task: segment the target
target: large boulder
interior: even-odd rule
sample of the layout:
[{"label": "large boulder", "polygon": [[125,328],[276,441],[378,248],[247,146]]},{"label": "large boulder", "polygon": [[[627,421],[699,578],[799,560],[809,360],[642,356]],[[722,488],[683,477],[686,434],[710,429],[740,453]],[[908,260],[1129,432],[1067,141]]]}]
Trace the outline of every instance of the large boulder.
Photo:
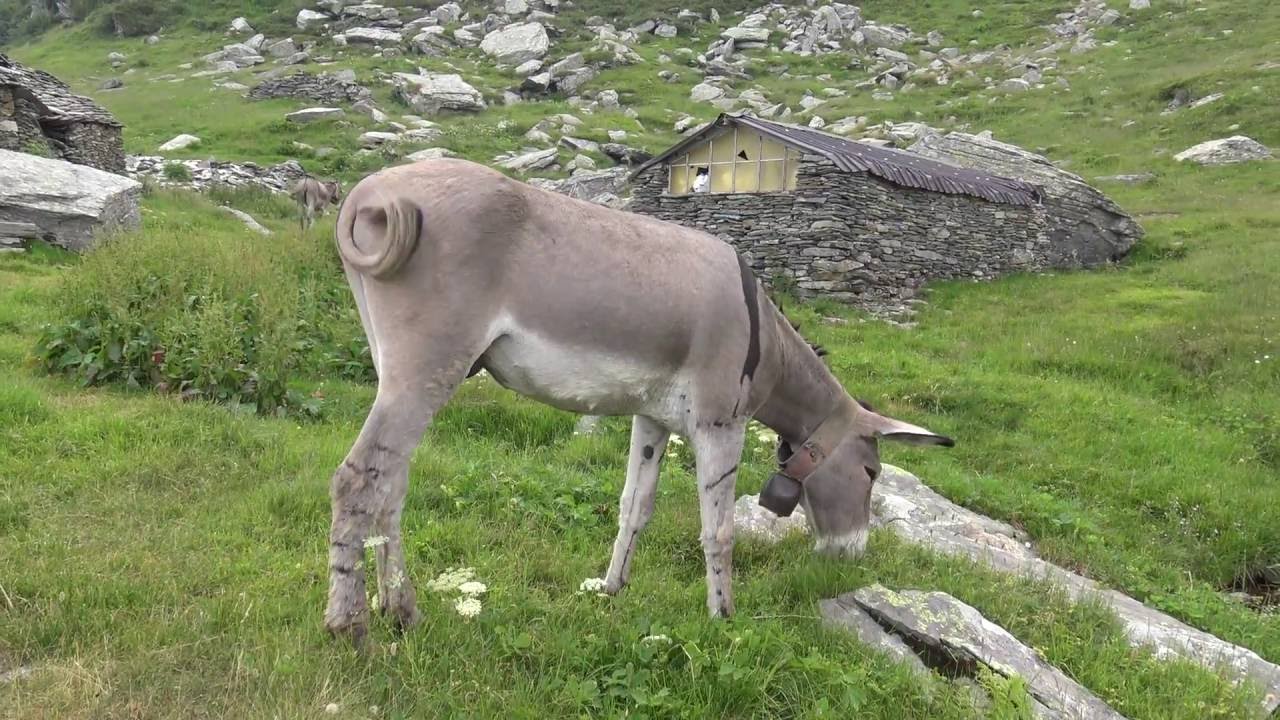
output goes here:
[{"label": "large boulder", "polygon": [[356,27],[347,30],[340,35],[349,44],[384,45],[399,45],[403,40],[402,34],[393,30],[375,27]]},{"label": "large boulder", "polygon": [[32,224],[38,227],[42,237],[59,246],[78,251],[91,248],[100,233],[120,229],[133,229],[140,225],[139,202],[142,186],[135,180],[89,167],[18,152],[0,150],[0,221]]},{"label": "large boulder", "polygon": [[486,107],[482,94],[456,74],[431,73],[427,72],[422,74],[394,73],[394,80],[397,95],[401,98],[417,113],[430,116],[445,111],[478,112]]},{"label": "large boulder", "polygon": [[1051,265],[1062,268],[1094,266],[1123,258],[1144,233],[1140,225],[1104,194],[1087,183],[1079,176],[1056,167],[1047,158],[1010,144],[997,141],[986,136],[954,132],[947,134],[928,134],[910,147],[911,151],[927,157],[963,167],[988,171],[993,174],[1025,181],[1040,186],[1044,195],[1042,206],[1051,243],[1048,260]]},{"label": "large boulder", "polygon": [[1224,165],[1270,159],[1274,156],[1269,148],[1246,136],[1239,135],[1205,142],[1194,146],[1176,155],[1175,159],[1179,161],[1189,161],[1203,165]]},{"label": "large boulder", "polygon": [[549,50],[550,41],[545,28],[537,22],[512,24],[489,33],[483,39],[480,44],[481,50],[501,64],[512,65],[519,65],[530,60],[543,58]]}]

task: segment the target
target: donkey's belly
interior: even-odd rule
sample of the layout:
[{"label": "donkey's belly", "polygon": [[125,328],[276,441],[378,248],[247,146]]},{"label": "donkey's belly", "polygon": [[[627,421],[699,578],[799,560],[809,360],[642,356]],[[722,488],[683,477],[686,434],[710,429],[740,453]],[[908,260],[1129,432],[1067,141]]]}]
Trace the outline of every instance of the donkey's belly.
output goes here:
[{"label": "donkey's belly", "polygon": [[555,343],[528,332],[516,332],[498,337],[479,361],[499,384],[521,394],[563,410],[598,415],[617,415],[642,413],[664,399],[672,381],[669,371],[646,367],[627,358]]}]

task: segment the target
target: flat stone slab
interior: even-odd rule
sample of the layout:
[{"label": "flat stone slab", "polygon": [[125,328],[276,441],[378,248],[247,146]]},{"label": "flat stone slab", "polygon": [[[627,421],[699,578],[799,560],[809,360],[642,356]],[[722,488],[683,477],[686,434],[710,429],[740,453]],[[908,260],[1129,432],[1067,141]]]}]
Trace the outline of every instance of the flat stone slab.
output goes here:
[{"label": "flat stone slab", "polygon": [[[1251,681],[1263,691],[1262,710],[1267,715],[1280,708],[1280,668],[1252,651],[1192,627],[1119,592],[1039,558],[1025,532],[952,503],[905,470],[886,464],[872,491],[873,527],[886,527],[908,541],[945,554],[962,556],[997,570],[1055,582],[1076,602],[1100,602],[1116,614],[1132,647],[1150,647],[1160,659],[1184,659],[1223,673],[1235,683]],[[735,521],[743,535],[771,542],[806,527],[801,508],[788,518],[778,518],[759,506],[757,496],[742,496],[735,505]]]},{"label": "flat stone slab", "polygon": [[1027,683],[1028,694],[1039,704],[1033,706],[1034,715],[1041,718],[1084,720],[1122,720],[1122,716],[1085,688],[1040,658],[1034,650],[1019,641],[1007,631],[983,617],[977,610],[945,593],[910,590],[896,592],[879,585],[873,585],[842,597],[840,602],[845,605],[853,603],[865,611],[877,624],[890,627],[913,643],[935,650],[961,666],[980,664],[1007,678],[1020,677]]}]

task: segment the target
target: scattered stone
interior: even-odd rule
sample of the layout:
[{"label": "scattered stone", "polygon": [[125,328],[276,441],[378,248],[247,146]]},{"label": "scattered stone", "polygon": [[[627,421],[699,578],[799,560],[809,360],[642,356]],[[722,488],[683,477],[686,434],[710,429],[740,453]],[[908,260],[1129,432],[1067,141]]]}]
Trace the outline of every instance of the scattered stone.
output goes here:
[{"label": "scattered stone", "polygon": [[326,14],[306,9],[303,9],[297,14],[295,24],[298,29],[303,30],[309,30],[330,22],[331,18]]},{"label": "scattered stone", "polygon": [[694,102],[712,102],[725,97],[726,92],[722,87],[704,82],[694,86],[691,90],[690,95],[690,100]]},{"label": "scattered stone", "polygon": [[268,229],[260,224],[249,214],[237,209],[225,206],[219,206],[219,210],[228,214],[232,215],[242,221],[248,229],[262,236],[271,236],[272,232]]},{"label": "scattered stone", "polygon": [[1202,165],[1224,165],[1271,159],[1274,155],[1267,147],[1246,136],[1238,135],[1209,141],[1194,146],[1174,156],[1177,161],[1189,161]]},{"label": "scattered stone", "polygon": [[243,17],[236,17],[230,24],[230,31],[234,33],[241,34],[250,35],[254,34],[254,30],[247,20]]},{"label": "scattered stone", "polygon": [[462,79],[460,75],[423,72],[423,74],[395,73],[393,78],[396,88],[396,94],[406,102],[414,111],[431,117],[443,111],[476,112],[484,109],[486,105],[480,92]]},{"label": "scattered stone", "polygon": [[678,36],[678,28],[674,25],[667,23],[661,23],[654,29],[653,34],[659,37],[668,38],[673,38]]},{"label": "scattered stone", "polygon": [[91,167],[19,152],[0,150],[0,215],[6,222],[31,224],[39,228],[39,235],[53,244],[78,252],[92,247],[100,232],[135,229],[140,223],[139,203],[142,187],[135,180]]},{"label": "scattered stone", "polygon": [[367,148],[372,148],[391,143],[397,143],[400,139],[400,135],[395,133],[379,131],[369,131],[360,135],[358,141],[361,146]]},{"label": "scattered stone", "polygon": [[734,525],[736,534],[772,543],[780,541],[793,534],[808,532],[807,521],[803,507],[797,507],[791,516],[780,517],[759,505],[759,495],[742,495],[735,503],[735,514]]},{"label": "scattered stone", "polygon": [[556,148],[529,152],[509,158],[496,161],[499,167],[522,172],[547,168],[555,164],[558,153]]},{"label": "scattered stone", "polygon": [[1027,80],[1020,78],[1014,78],[1003,81],[999,87],[999,89],[1005,92],[1024,92],[1030,89],[1031,85]]},{"label": "scattered stone", "polygon": [[455,157],[455,153],[445,148],[434,147],[421,150],[412,153],[406,156],[406,159],[415,162],[419,162],[427,160],[434,160]]},{"label": "scattered stone", "polygon": [[1099,176],[1094,179],[1101,182],[1114,182],[1129,185],[1136,185],[1149,183],[1154,181],[1157,177],[1152,173],[1147,172],[1138,174],[1124,174],[1105,176]]},{"label": "scattered stone", "polygon": [[550,47],[550,41],[545,29],[540,23],[532,22],[509,25],[486,35],[480,44],[481,50],[501,64],[518,65],[533,59],[539,59],[546,55]]},{"label": "scattered stone", "polygon": [[384,28],[374,27],[355,27],[347,30],[337,37],[342,37],[345,43],[350,44],[381,45],[399,45],[403,40],[403,36],[398,32]]},{"label": "scattered stone", "polygon": [[1129,5],[1129,9],[1134,10],[1142,10],[1150,8],[1150,0],[1130,0]]},{"label": "scattered stone", "polygon": [[287,121],[299,124],[304,124],[324,120],[330,120],[342,118],[345,114],[341,108],[323,107],[313,107],[304,109],[289,113],[284,117]]},{"label": "scattered stone", "polygon": [[163,152],[171,152],[186,149],[199,144],[201,141],[200,137],[188,134],[180,134],[160,146],[159,150]]},{"label": "scattered stone", "polygon": [[[136,179],[145,179],[154,184],[167,187],[181,187],[202,191],[217,186],[238,187],[255,186],[279,193],[287,193],[306,173],[298,163],[292,160],[266,168],[253,163],[235,163],[210,160],[169,160],[161,156],[128,156],[126,164],[127,174]],[[176,180],[166,176],[165,167],[176,164],[185,167],[190,178]],[[315,151],[316,157],[323,157],[327,148],[320,148]]]},{"label": "scattered stone", "polygon": [[286,38],[266,45],[264,49],[267,55],[277,58],[286,58],[298,52],[299,48],[292,38]]},{"label": "scattered stone", "polygon": [[98,89],[105,91],[118,89],[124,86],[123,81],[117,78],[110,78],[99,84]]}]

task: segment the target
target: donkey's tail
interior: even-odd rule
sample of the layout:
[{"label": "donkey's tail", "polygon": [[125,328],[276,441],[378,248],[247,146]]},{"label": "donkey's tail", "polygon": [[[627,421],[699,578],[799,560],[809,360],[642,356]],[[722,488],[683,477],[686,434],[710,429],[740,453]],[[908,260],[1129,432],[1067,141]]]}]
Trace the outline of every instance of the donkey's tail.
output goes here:
[{"label": "donkey's tail", "polygon": [[[417,249],[423,223],[423,216],[418,205],[404,198],[396,198],[380,206],[364,206],[351,212],[346,223],[340,223],[335,232],[339,253],[346,264],[362,274],[381,279],[389,278],[402,268]],[[355,234],[360,233],[360,246],[377,248],[367,252],[357,246]]]}]

